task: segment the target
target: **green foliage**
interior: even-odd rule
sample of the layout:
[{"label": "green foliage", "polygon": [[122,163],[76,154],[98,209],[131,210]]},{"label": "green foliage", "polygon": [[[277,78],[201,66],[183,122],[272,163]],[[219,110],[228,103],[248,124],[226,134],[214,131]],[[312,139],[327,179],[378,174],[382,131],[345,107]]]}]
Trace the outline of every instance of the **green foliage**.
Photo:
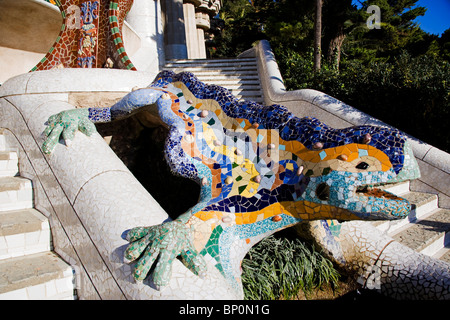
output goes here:
[{"label": "green foliage", "polygon": [[405,51],[390,62],[372,62],[365,64],[357,60],[347,61],[341,68],[339,72],[325,66],[320,72],[314,73],[311,65],[312,61],[308,53],[303,55],[291,50],[280,51],[274,50],[287,87],[290,90],[306,88],[315,89],[326,93],[407,133],[446,151],[450,152],[450,136],[447,131],[447,124],[443,119],[449,119],[450,101],[450,63],[439,59],[432,55],[413,57]]},{"label": "green foliage", "polygon": [[437,39],[439,46],[439,55],[442,59],[447,61],[450,62],[450,28],[445,31],[444,32],[438,40]]},{"label": "green foliage", "polygon": [[[418,0],[403,0],[399,1],[385,0],[365,0],[359,12],[359,18],[355,19],[360,27],[352,29],[349,33],[343,48],[348,58],[353,59],[358,59],[364,62],[385,61],[397,55],[402,51],[407,50],[411,52],[426,49],[430,44],[432,40],[414,21],[417,17],[425,14],[427,8],[415,5]],[[366,19],[372,14],[366,12],[369,5],[376,5],[380,7],[381,19],[381,28],[369,30],[365,25]]]},{"label": "green foliage", "polygon": [[263,39],[264,35],[259,17],[254,6],[247,0],[229,0],[223,2],[223,6],[219,14],[219,19],[213,19],[212,24],[216,26],[216,31],[214,32],[214,40],[209,49],[211,57],[235,57],[240,53],[250,48],[255,41]]},{"label": "green foliage", "polygon": [[282,298],[287,299],[295,298],[300,291],[308,293],[315,288],[320,288],[325,284],[330,284],[333,288],[336,287],[339,279],[339,274],[334,268],[332,263],[318,252],[297,238],[279,237],[273,235],[264,239],[253,247],[248,253],[242,262],[243,273],[242,278],[245,299],[252,300],[273,300]]},{"label": "green foliage", "polygon": [[273,46],[289,43],[290,46],[300,48],[306,46],[312,40],[313,16],[312,10],[315,5],[309,0],[280,0],[276,1],[258,0],[249,1],[247,0],[228,0],[224,2],[218,17],[212,20],[212,25],[216,26],[216,30],[211,32],[214,34],[214,39],[210,46],[210,56],[214,58],[227,57],[235,57],[240,53],[250,48],[254,42],[263,39],[270,39]]}]

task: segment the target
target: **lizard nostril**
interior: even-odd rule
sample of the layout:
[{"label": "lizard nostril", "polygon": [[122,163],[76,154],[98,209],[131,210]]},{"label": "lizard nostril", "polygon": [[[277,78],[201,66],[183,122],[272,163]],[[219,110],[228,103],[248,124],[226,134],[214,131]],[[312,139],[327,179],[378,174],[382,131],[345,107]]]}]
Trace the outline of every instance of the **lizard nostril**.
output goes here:
[{"label": "lizard nostril", "polygon": [[318,185],[316,189],[316,193],[317,197],[321,200],[328,200],[330,195],[330,189],[329,185],[325,183],[322,183]]}]

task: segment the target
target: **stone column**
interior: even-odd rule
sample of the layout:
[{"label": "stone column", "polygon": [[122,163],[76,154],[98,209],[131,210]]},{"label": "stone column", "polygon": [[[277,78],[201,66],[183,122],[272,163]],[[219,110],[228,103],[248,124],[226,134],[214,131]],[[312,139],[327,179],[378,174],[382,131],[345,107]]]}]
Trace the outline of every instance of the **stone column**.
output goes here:
[{"label": "stone column", "polygon": [[206,49],[205,42],[204,31],[209,29],[210,27],[210,17],[208,13],[201,11],[197,11],[195,15],[197,35],[197,43],[198,59],[205,59],[206,57]]},{"label": "stone column", "polygon": [[198,43],[196,27],[196,22],[195,5],[197,4],[192,1],[184,1],[183,8],[185,23],[186,44],[187,48],[187,54],[189,59],[197,59],[199,54],[198,49]]},{"label": "stone column", "polygon": [[199,51],[198,55],[198,59],[206,59],[206,50],[204,34],[204,30],[201,28],[197,28],[198,47],[198,51]]},{"label": "stone column", "polygon": [[132,29],[128,31],[124,27],[123,38],[125,47],[127,51],[131,56],[130,57],[137,69],[141,71],[145,71],[158,72],[165,62],[163,27],[163,20],[161,15],[160,0],[151,1],[147,0],[134,0],[133,5],[126,18],[126,21]]},{"label": "stone column", "polygon": [[183,0],[162,0],[162,9],[165,15],[165,20],[164,35],[166,52],[165,53],[166,59],[185,59],[188,57],[187,52],[186,40],[185,31],[185,25],[183,9]]}]

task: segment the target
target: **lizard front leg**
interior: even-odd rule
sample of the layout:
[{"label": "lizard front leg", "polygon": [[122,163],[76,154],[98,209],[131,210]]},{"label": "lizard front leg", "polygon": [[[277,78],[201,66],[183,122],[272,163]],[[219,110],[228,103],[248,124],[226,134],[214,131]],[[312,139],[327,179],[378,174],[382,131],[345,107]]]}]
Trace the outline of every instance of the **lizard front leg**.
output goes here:
[{"label": "lizard front leg", "polygon": [[139,281],[143,281],[149,273],[151,267],[158,258],[152,279],[157,288],[165,286],[169,283],[171,277],[173,260],[178,256],[181,255],[187,267],[195,274],[203,278],[206,273],[206,264],[202,256],[198,254],[194,246],[193,239],[193,229],[186,224],[181,218],[158,225],[147,227],[139,227],[131,229],[127,235],[127,239],[130,243],[125,252],[125,258],[131,261],[137,261],[133,274],[134,278]]},{"label": "lizard front leg", "polygon": [[42,146],[43,153],[51,154],[56,146],[61,135],[68,147],[78,130],[90,137],[96,130],[94,123],[108,122],[125,118],[143,109],[154,105],[159,100],[164,100],[163,91],[150,88],[144,88],[129,93],[118,102],[111,107],[97,108],[87,108],[66,110],[54,115],[50,116],[47,122],[47,126],[44,132],[46,138]]}]

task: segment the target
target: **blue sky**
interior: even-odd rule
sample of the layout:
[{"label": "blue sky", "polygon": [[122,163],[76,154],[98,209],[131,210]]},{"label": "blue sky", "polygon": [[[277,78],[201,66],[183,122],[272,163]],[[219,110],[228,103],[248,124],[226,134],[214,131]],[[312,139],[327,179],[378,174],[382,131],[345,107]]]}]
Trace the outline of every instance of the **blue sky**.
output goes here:
[{"label": "blue sky", "polygon": [[427,8],[427,11],[424,16],[416,18],[416,21],[421,25],[421,29],[429,33],[434,34],[440,35],[444,31],[450,27],[450,0],[420,0],[416,3],[419,5]]},{"label": "blue sky", "polygon": [[[439,35],[447,29],[450,28],[450,0],[419,0],[416,4],[427,8],[425,15],[417,18],[416,20],[420,25],[422,30],[429,33]],[[358,4],[356,0],[352,2]]]}]

